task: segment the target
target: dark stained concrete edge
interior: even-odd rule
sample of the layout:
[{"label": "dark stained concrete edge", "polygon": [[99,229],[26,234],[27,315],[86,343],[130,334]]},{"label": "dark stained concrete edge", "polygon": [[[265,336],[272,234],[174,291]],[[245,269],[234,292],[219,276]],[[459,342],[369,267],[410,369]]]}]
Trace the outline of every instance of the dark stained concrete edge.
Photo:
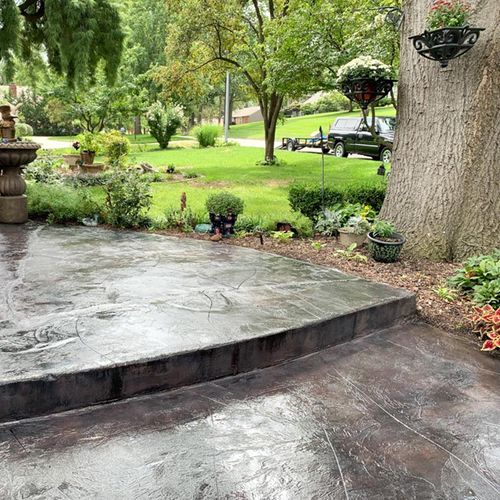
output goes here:
[{"label": "dark stained concrete edge", "polygon": [[80,371],[11,383],[0,384],[0,422],[30,418],[122,399],[158,391],[168,390],[247,372],[275,365],[349,341],[356,337],[391,327],[413,316],[416,311],[416,300],[413,294],[407,293],[383,302],[342,315],[267,335],[207,348],[108,366],[101,366],[90,370]]}]

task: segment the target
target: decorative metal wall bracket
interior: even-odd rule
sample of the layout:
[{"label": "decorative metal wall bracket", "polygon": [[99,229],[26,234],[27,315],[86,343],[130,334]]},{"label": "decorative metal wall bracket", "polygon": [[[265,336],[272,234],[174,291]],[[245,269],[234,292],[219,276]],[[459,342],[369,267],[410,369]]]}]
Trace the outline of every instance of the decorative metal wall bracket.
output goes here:
[{"label": "decorative metal wall bracket", "polygon": [[354,102],[360,105],[362,109],[367,109],[369,105],[378,101],[390,93],[396,80],[388,79],[356,78],[348,81],[342,85],[342,91],[344,95]]},{"label": "decorative metal wall bracket", "polygon": [[426,30],[423,34],[410,37],[417,52],[424,57],[433,60],[439,61],[442,67],[447,67],[449,60],[453,59],[462,55],[472,48],[478,39],[481,31],[485,28],[472,28],[465,26],[463,27],[453,27],[443,28],[431,31]]}]

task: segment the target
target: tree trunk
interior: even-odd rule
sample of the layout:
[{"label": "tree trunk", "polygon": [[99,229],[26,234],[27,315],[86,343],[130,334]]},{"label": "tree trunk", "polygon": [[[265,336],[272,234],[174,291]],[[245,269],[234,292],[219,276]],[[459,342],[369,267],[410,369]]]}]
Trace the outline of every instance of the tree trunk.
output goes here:
[{"label": "tree trunk", "polygon": [[140,135],[142,132],[141,120],[141,116],[139,115],[134,117],[134,134],[136,135]]},{"label": "tree trunk", "polygon": [[500,120],[497,113],[500,99],[500,11],[497,0],[472,0],[471,26],[485,28],[475,46],[465,55],[450,61],[448,68],[441,68],[438,62],[425,59],[417,53],[408,37],[423,32],[430,0],[407,0],[404,4],[398,101],[398,124],[393,153],[393,161],[387,196],[383,206],[381,217],[392,221],[407,238],[406,248],[412,255],[438,259],[459,260],[471,255],[489,252],[500,245],[500,150],[498,142],[500,135]]},{"label": "tree trunk", "polygon": [[265,164],[273,164],[276,162],[276,158],[274,154],[274,147],[276,132],[276,128],[283,100],[283,98],[273,93],[269,98],[261,102],[260,107],[264,121],[265,143]]}]

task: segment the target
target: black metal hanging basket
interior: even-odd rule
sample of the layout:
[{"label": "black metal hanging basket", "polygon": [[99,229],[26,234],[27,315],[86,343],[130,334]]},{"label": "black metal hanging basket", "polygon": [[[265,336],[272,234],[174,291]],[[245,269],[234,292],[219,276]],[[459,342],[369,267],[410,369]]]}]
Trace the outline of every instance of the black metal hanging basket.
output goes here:
[{"label": "black metal hanging basket", "polygon": [[369,105],[378,101],[390,93],[396,80],[388,79],[357,78],[346,81],[342,86],[342,91],[344,95],[352,101],[358,103],[363,109],[367,109]]},{"label": "black metal hanging basket", "polygon": [[449,61],[462,55],[472,48],[478,39],[481,31],[485,28],[473,28],[465,26],[463,27],[447,27],[429,31],[425,30],[423,34],[410,37],[417,52],[424,57],[433,60],[439,61],[442,67],[446,67]]}]

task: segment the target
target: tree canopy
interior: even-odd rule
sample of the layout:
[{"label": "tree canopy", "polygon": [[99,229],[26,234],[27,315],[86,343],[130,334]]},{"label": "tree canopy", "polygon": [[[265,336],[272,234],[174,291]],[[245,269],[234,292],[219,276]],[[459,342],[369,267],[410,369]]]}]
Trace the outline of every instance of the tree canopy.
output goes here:
[{"label": "tree canopy", "polygon": [[108,81],[112,82],[116,77],[120,62],[124,37],[121,27],[119,12],[110,0],[3,0],[0,4],[0,59],[4,66],[7,78],[12,78],[14,57],[18,56],[25,61],[34,61],[37,52],[42,52],[50,67],[59,73],[65,75],[70,84],[77,83],[92,75],[100,62],[104,63],[104,70]]}]

